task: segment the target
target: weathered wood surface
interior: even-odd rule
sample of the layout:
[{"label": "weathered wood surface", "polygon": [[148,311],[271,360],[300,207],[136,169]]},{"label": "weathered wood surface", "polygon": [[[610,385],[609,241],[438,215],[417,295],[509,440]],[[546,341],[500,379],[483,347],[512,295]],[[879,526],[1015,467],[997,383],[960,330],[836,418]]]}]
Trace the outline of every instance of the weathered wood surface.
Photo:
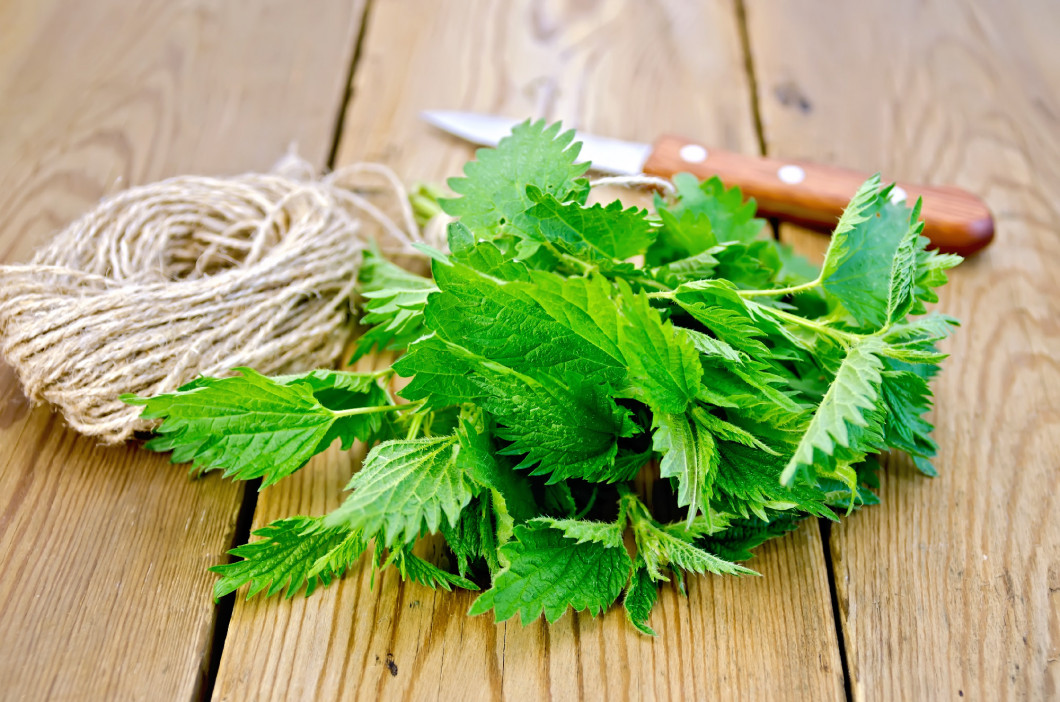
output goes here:
[{"label": "weathered wood surface", "polygon": [[[857,700],[916,699],[1056,699],[1060,692],[1060,342],[1060,130],[1060,48],[1055,35],[1060,23],[1060,5],[1049,1],[1009,3],[910,0],[877,4],[778,2],[749,2],[748,23],[766,140],[771,156],[809,157],[885,173],[885,177],[961,185],[984,196],[998,217],[997,241],[990,248],[954,271],[937,307],[965,322],[944,349],[952,354],[935,386],[939,479],[921,478],[904,458],[892,461],[883,477],[882,506],[865,510],[832,530],[831,546],[853,696]],[[804,247],[822,249],[821,237],[792,231],[787,235]]]},{"label": "weathered wood surface", "polygon": [[[90,207],[105,192],[183,172],[225,173],[267,168],[294,140],[314,163],[325,164],[361,14],[357,3],[224,2],[28,0],[0,3],[0,260],[21,262],[56,229]],[[242,488],[214,477],[192,483],[183,470],[134,446],[105,449],[67,429],[47,408],[30,409],[11,371],[3,367],[0,382],[0,699],[190,699],[202,693],[216,613],[210,594],[214,578],[206,571],[231,545]]]},{"label": "weathered wood surface", "polygon": [[[764,0],[737,0],[567,3],[374,0],[341,134],[335,132],[364,3],[19,0],[0,6],[0,261],[16,261],[107,191],[180,172],[220,173],[265,168],[293,141],[312,162],[323,165],[336,138],[339,164],[364,159],[388,162],[407,182],[453,176],[472,150],[418,122],[420,108],[453,108],[547,117],[612,136],[643,139],[668,131],[744,153],[757,153],[756,100],[768,154],[884,171],[889,177],[962,185],[985,196],[998,216],[998,242],[955,273],[939,307],[965,319],[936,390],[940,479],[921,479],[900,459],[883,478],[883,503],[833,529],[830,546],[851,691],[856,699],[1051,699],[1060,694],[1060,521],[1056,515],[1060,472],[1060,249],[1058,242],[1060,52],[1052,36],[1060,25],[1056,3],[999,4],[901,0],[877,7]],[[634,634],[618,611],[599,619],[568,615],[552,627],[465,616],[474,595],[433,592],[363,568],[309,599],[237,601],[225,640],[214,695],[221,700],[334,698],[479,699],[602,698],[843,699],[843,667],[819,530],[814,523],[763,548],[753,564],[765,578],[693,578],[687,600],[667,587],[651,623],[661,634],[654,642]],[[203,695],[215,616],[208,568],[231,543],[241,490],[214,477],[190,483],[182,470],[136,449],[103,449],[69,431],[45,409],[30,410],[6,368],[0,382],[0,699],[188,699]],[[359,456],[331,450],[294,478],[261,493],[253,526],[295,513],[319,514],[336,505]],[[784,237],[811,252],[824,250],[821,236],[784,227]],[[740,31],[747,36],[759,94],[752,96]]]},{"label": "weathered wood surface", "polygon": [[[414,584],[403,585],[392,571],[378,574],[373,589],[366,567],[311,599],[236,602],[215,690],[218,700],[316,698],[441,700],[458,699],[841,699],[843,683],[818,525],[812,524],[764,549],[753,563],[764,578],[693,578],[688,599],[665,587],[651,625],[661,634],[656,641],[636,634],[617,609],[601,619],[569,614],[550,628],[539,620],[524,628],[516,621],[496,625],[490,616],[466,617],[474,594],[434,592]],[[562,8],[531,2],[408,2],[373,3],[339,151],[339,163],[361,160],[385,161],[408,181],[456,175],[473,150],[426,127],[416,115],[427,108],[467,109],[544,117],[612,136],[641,139],[665,131],[682,132],[731,149],[758,152],[734,8],[728,4],[606,2]],[[332,453],[297,476],[262,492],[253,525],[296,513],[320,513],[341,501],[340,489],[353,467],[350,459]]]}]

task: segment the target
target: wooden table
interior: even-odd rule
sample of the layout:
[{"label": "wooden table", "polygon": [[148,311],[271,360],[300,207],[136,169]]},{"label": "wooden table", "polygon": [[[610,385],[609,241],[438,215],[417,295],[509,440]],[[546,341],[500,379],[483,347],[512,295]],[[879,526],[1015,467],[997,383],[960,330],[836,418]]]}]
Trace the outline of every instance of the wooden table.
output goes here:
[{"label": "wooden table", "polygon": [[[935,390],[939,479],[922,479],[903,459],[890,460],[882,484],[882,503],[828,530],[813,522],[762,549],[753,563],[764,579],[694,578],[687,599],[666,587],[652,620],[658,639],[637,636],[618,610],[599,619],[569,614],[553,627],[464,616],[472,598],[401,584],[391,572],[370,583],[363,570],[309,599],[212,602],[210,566],[253,527],[295,512],[320,513],[336,504],[355,457],[329,452],[291,480],[256,495],[212,475],[200,481],[137,447],[103,448],[71,431],[46,408],[30,408],[9,368],[0,375],[0,699],[500,699],[1058,699],[1060,688],[1060,46],[1060,3],[916,0],[864,3],[779,0],[536,2],[403,0],[10,0],[0,4],[0,249],[6,262],[23,261],[53,232],[110,191],[180,173],[231,173],[268,167],[291,143],[320,168],[365,159],[386,162],[409,181],[454,175],[472,151],[417,121],[419,109],[446,108],[541,116],[616,137],[646,139],[667,130],[732,150],[812,159],[882,172],[888,177],[961,185],[985,196],[999,220],[995,245],[955,271],[938,307],[965,320]],[[824,246],[822,237],[781,226],[780,235],[813,254]]]}]

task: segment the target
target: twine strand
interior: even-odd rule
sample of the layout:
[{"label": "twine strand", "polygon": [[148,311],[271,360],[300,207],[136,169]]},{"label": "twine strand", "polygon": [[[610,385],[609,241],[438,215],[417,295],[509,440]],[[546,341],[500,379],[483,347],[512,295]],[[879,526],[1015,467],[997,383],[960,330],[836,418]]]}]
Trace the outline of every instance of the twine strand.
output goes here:
[{"label": "twine strand", "polygon": [[285,374],[334,365],[340,358],[354,323],[353,296],[365,246],[372,236],[385,254],[421,256],[414,243],[437,244],[439,224],[431,223],[423,233],[416,223],[404,186],[391,170],[379,164],[355,163],[316,180],[311,165],[290,152],[267,174],[246,174],[229,178],[182,176],[127,190],[106,199],[62,231],[27,264],[0,266],[0,353],[14,369],[31,401],[55,404],[73,428],[108,443],[122,442],[151,424],[139,418],[140,409],[118,399],[125,392],[146,396],[170,392],[199,375],[223,376],[238,366],[250,366],[266,374]]}]

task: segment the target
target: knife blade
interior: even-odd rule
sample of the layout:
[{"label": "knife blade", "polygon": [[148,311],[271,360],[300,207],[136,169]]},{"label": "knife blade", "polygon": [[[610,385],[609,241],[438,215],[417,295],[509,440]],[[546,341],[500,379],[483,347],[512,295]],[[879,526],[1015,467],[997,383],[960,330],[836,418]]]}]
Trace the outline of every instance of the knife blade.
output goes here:
[{"label": "knife blade", "polygon": [[[669,178],[681,172],[689,172],[701,179],[717,176],[728,186],[739,186],[745,196],[757,200],[759,214],[827,231],[834,227],[845,206],[869,174],[850,169],[804,161],[751,156],[706,146],[694,140],[670,135],[661,136],[652,144],[607,138],[576,130],[575,140],[582,142],[581,160],[591,162],[593,170],[611,175],[634,175],[642,173]],[[918,197],[923,199],[921,217],[925,222],[924,234],[939,251],[969,255],[987,246],[994,237],[994,221],[989,209],[978,196],[957,187],[921,185],[899,182],[891,193],[894,199],[912,202]],[[496,146],[521,120],[469,112],[433,110],[421,114],[425,121],[444,131],[480,146]]]}]

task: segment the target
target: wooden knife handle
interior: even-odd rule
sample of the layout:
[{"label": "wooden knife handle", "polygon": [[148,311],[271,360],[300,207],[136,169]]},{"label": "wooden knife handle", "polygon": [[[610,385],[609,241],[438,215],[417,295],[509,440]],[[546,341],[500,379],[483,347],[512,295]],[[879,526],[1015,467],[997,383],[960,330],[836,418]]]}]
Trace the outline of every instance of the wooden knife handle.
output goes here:
[{"label": "wooden knife handle", "polygon": [[[817,229],[831,230],[858,187],[868,178],[868,174],[836,167],[797,161],[750,156],[714,149],[675,136],[664,136],[656,142],[644,166],[645,173],[670,178],[679,172],[688,172],[702,179],[717,176],[729,186],[740,186],[745,197],[755,197],[760,215],[794,222]],[[969,255],[988,245],[994,237],[994,221],[985,203],[975,195],[955,187],[922,186],[899,183],[894,192],[904,193],[910,206],[919,198],[923,198],[921,216],[925,223],[924,234],[939,251]]]}]

